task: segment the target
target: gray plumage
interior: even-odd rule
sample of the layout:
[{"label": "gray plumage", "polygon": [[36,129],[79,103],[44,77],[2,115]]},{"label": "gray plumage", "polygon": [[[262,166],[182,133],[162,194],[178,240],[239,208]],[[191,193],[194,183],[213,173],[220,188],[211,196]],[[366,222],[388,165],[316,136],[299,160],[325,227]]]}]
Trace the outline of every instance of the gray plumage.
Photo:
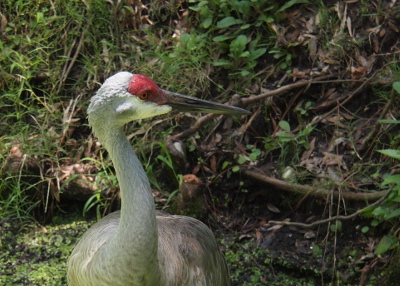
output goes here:
[{"label": "gray plumage", "polygon": [[[213,112],[214,103],[200,101],[168,92],[161,89],[146,77],[125,72],[120,72],[107,80],[92,99],[88,111],[89,122],[95,134],[108,151],[113,161],[121,192],[121,211],[110,214],[92,226],[82,237],[74,249],[68,262],[67,278],[70,286],[134,285],[141,286],[225,286],[230,285],[229,274],[225,260],[210,229],[203,223],[193,218],[156,212],[148,179],[141,165],[124,134],[123,129],[124,124],[130,121],[162,114],[170,111],[174,105],[189,111],[191,106],[195,111],[207,110]],[[217,113],[245,114],[244,110],[215,103]]]}]

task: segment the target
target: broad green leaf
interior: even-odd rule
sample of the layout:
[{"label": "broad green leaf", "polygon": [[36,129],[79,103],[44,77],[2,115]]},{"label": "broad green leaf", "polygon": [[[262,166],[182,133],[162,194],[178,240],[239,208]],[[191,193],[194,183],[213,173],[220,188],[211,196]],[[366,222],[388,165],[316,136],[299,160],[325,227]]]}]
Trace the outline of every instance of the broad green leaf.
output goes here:
[{"label": "broad green leaf", "polygon": [[235,59],[238,59],[244,51],[246,47],[247,39],[248,38],[244,35],[240,35],[230,43],[230,52],[229,56]]},{"label": "broad green leaf", "polygon": [[222,166],[222,170],[225,170],[227,166],[228,166],[232,163],[228,161],[224,161]]},{"label": "broad green leaf", "polygon": [[240,168],[239,166],[235,166],[232,168],[232,172],[237,172],[241,169]]},{"label": "broad green leaf", "polygon": [[202,24],[204,28],[207,28],[205,29],[209,28],[212,23],[213,18],[206,18],[208,19],[204,20]]},{"label": "broad green leaf", "polygon": [[385,235],[381,240],[378,245],[374,253],[378,255],[386,253],[387,251],[397,243],[398,243],[398,239],[396,237],[389,235]]},{"label": "broad green leaf", "polygon": [[400,81],[395,82],[393,84],[393,88],[398,92],[396,93],[400,93]]},{"label": "broad green leaf", "polygon": [[282,6],[277,11],[277,12],[281,12],[284,11],[292,6],[296,4],[306,3],[310,2],[307,0],[290,0],[292,1],[288,1]]},{"label": "broad green leaf", "polygon": [[395,210],[389,214],[386,218],[386,219],[390,219],[395,217],[400,216],[400,208],[399,208]]},{"label": "broad green leaf", "polygon": [[251,53],[251,54],[249,58],[250,60],[254,60],[258,58],[264,54],[265,54],[267,49],[263,48],[261,48],[256,50],[252,52]]},{"label": "broad green leaf", "polygon": [[371,221],[371,226],[373,226],[374,227],[379,225],[380,224],[379,220],[375,219]]},{"label": "broad green leaf", "polygon": [[368,226],[364,226],[361,230],[362,233],[365,233],[369,231],[369,227]]},{"label": "broad green leaf", "polygon": [[238,164],[244,164],[246,161],[246,157],[244,156],[240,156],[237,160]]},{"label": "broad green leaf", "polygon": [[286,142],[290,141],[294,139],[294,137],[291,133],[285,132],[277,132],[276,135],[282,140],[288,139],[287,140]]},{"label": "broad green leaf", "polygon": [[218,21],[216,26],[219,28],[226,28],[236,24],[241,24],[243,21],[239,19],[236,19],[230,16],[228,17],[221,19],[223,20]]},{"label": "broad green leaf", "polygon": [[265,15],[267,14],[263,14],[258,17],[258,21],[262,21],[267,23],[270,24],[268,23],[272,23],[274,22],[274,18],[270,16]]},{"label": "broad green leaf", "polygon": [[239,57],[243,57],[247,58],[250,54],[250,52],[248,51],[244,51],[246,52],[241,53]]},{"label": "broad green leaf", "polygon": [[279,126],[284,130],[288,132],[290,132],[290,126],[288,122],[283,120],[279,122]]},{"label": "broad green leaf", "polygon": [[378,152],[379,152],[390,157],[400,160],[400,150],[390,149],[387,149],[383,150],[378,150]]},{"label": "broad green leaf", "polygon": [[396,174],[398,175],[392,175],[387,177],[381,184],[381,186],[384,186],[390,184],[395,183],[399,184],[400,182],[400,174]]},{"label": "broad green leaf", "polygon": [[250,72],[246,70],[242,70],[241,73],[242,76],[244,77],[250,74]]}]

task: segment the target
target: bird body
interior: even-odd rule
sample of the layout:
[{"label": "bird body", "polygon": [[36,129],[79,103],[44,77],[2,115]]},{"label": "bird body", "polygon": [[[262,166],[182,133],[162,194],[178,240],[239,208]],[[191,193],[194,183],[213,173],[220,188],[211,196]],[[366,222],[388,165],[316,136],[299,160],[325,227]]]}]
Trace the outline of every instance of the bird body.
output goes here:
[{"label": "bird body", "polygon": [[224,258],[210,229],[201,222],[193,218],[156,212],[148,178],[123,131],[124,124],[130,121],[166,113],[174,107],[189,110],[241,114],[246,113],[242,109],[195,99],[162,90],[151,80],[145,76],[132,74],[128,72],[120,72],[106,80],[95,96],[93,96],[88,111],[89,122],[95,134],[108,151],[114,165],[121,192],[121,211],[110,214],[92,226],[82,237],[74,249],[68,262],[67,278],[70,286],[135,285],[139,286],[223,286],[230,285],[229,274]]}]

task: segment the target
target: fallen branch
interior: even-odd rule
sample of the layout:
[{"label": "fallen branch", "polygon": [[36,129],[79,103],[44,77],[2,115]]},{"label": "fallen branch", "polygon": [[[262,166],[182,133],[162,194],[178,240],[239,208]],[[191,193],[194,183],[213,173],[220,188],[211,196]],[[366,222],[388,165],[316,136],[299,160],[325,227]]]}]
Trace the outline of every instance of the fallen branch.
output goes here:
[{"label": "fallen branch", "polygon": [[191,127],[182,132],[175,135],[171,136],[171,140],[181,140],[188,137],[193,134],[202,127],[203,123],[204,124],[213,118],[215,115],[210,113],[199,118],[197,120]]},{"label": "fallen branch", "polygon": [[306,185],[302,185],[291,183],[274,178],[268,176],[248,169],[242,170],[242,174],[249,178],[253,179],[257,181],[268,185],[272,185],[277,188],[283,190],[291,192],[299,193],[305,195],[312,195],[320,197],[325,197],[333,193],[334,198],[342,198],[347,200],[358,201],[375,201],[380,199],[386,195],[388,191],[382,191],[371,193],[342,192],[323,189],[312,186]]},{"label": "fallen branch", "polygon": [[[265,92],[258,95],[246,98],[241,99],[242,104],[245,106],[252,103],[259,101],[268,97],[274,96],[295,89],[313,84],[325,84],[330,82],[332,81],[325,81],[325,79],[333,77],[335,75],[326,75],[313,79],[307,80],[303,80],[290,84],[281,87],[274,90]],[[343,81],[343,80],[335,80],[331,82],[339,82]],[[350,80],[344,80],[346,82]],[[354,81],[355,80],[351,80],[350,81]]]},{"label": "fallen branch", "polygon": [[384,194],[381,198],[372,204],[367,206],[366,207],[361,209],[350,215],[344,216],[346,215],[340,215],[328,218],[329,219],[320,220],[309,224],[293,222],[275,221],[272,220],[268,221],[268,224],[282,225],[286,225],[299,227],[306,228],[311,228],[321,224],[324,224],[332,221],[341,220],[346,220],[351,219],[355,217],[370,208],[373,207],[377,206],[384,202],[390,193],[392,189],[391,187],[390,189],[386,191],[382,191]]}]

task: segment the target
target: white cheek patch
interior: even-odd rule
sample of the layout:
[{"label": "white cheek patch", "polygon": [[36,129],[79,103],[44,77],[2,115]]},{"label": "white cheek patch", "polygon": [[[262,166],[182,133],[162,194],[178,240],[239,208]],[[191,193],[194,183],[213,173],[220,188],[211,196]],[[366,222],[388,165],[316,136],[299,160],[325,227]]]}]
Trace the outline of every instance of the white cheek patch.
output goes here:
[{"label": "white cheek patch", "polygon": [[135,108],[134,104],[130,103],[132,102],[125,101],[118,105],[117,109],[116,107],[116,112],[118,115],[122,115],[132,113],[134,112]]}]

